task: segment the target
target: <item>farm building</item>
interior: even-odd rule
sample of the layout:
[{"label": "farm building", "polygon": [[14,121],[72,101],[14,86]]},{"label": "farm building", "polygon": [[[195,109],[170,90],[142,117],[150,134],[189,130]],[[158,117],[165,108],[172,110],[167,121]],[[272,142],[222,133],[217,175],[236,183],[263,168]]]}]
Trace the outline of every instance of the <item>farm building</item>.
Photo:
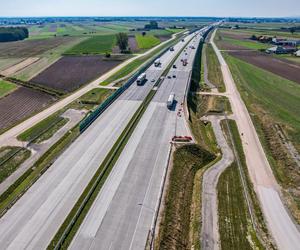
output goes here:
[{"label": "farm building", "polygon": [[267,53],[272,54],[272,53],[277,54],[284,54],[293,53],[297,50],[293,47],[289,47],[277,46],[273,46],[275,47],[268,48],[266,51]]},{"label": "farm building", "polygon": [[300,40],[291,40],[283,39],[279,39],[275,37],[275,38],[272,39],[272,43],[276,45],[288,46],[292,46],[297,47],[295,46],[300,45]]},{"label": "farm building", "polygon": [[298,57],[300,57],[300,50],[299,50],[295,52],[294,55]]}]

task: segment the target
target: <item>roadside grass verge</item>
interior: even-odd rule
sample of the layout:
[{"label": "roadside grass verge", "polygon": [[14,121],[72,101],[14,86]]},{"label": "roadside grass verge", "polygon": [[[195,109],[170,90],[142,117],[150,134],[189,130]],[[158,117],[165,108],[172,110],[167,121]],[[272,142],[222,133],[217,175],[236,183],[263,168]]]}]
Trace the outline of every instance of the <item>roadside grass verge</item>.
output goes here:
[{"label": "roadside grass verge", "polygon": [[39,143],[50,138],[54,133],[67,123],[68,119],[62,117],[57,113],[55,114],[50,116],[40,122],[22,133],[16,138],[21,141],[26,141]]},{"label": "roadside grass verge", "polygon": [[221,247],[223,249],[250,249],[264,249],[254,243],[258,240],[253,238],[255,235],[255,231],[254,233],[252,227],[247,210],[247,206],[244,199],[243,190],[240,178],[238,171],[238,167],[236,163],[234,163],[224,171],[220,177],[217,188],[218,192],[218,200],[219,228]]},{"label": "roadside grass verge", "polygon": [[82,104],[80,108],[78,109],[84,109],[91,110],[95,105],[99,105],[105,101],[115,90],[108,89],[94,88],[79,98],[80,105],[81,104]]},{"label": "roadside grass verge", "polygon": [[219,92],[224,92],[226,91],[224,83],[220,65],[217,57],[213,49],[211,44],[207,44],[206,49],[205,47],[206,53],[206,57],[208,72],[208,78],[210,82],[214,84],[218,88]]},{"label": "roadside grass verge", "polygon": [[18,86],[14,84],[0,79],[0,98],[5,96],[16,89],[17,87]]},{"label": "roadside grass verge", "polygon": [[17,147],[6,146],[1,148],[0,149],[0,183],[1,183],[8,177],[24,162],[29,158],[31,154],[30,150],[26,149],[27,148]]},{"label": "roadside grass verge", "polygon": [[[269,249],[274,249],[273,243],[268,231],[259,202],[249,175],[240,135],[235,120],[222,120],[221,125],[230,146],[236,150],[238,157],[232,165],[220,176],[220,180],[218,185],[219,219],[221,242],[223,249],[247,249],[254,246],[260,249],[268,248]],[[246,194],[249,199],[249,209],[246,199]],[[250,215],[250,210],[253,217],[253,226]],[[237,163],[238,159],[240,163],[240,168]],[[243,185],[243,181],[245,184],[245,191]]]},{"label": "roadside grass verge", "polygon": [[112,48],[115,44],[116,43],[116,39],[115,35],[104,35],[102,36],[94,36],[88,39],[81,42],[65,52],[63,53],[66,55],[71,55],[90,54],[103,54],[107,52],[111,52]]},{"label": "roadside grass verge", "polygon": [[189,249],[191,244],[190,239],[191,208],[193,195],[194,179],[197,172],[199,170],[210,162],[214,160],[215,156],[198,145],[183,145],[185,146],[178,147],[174,153],[173,165],[170,174],[169,182],[166,193],[166,198],[164,212],[160,227],[159,237],[157,241],[157,249]]},{"label": "roadside grass verge", "polygon": [[195,58],[194,64],[192,70],[191,82],[191,86],[190,91],[197,91],[200,89],[201,85],[200,86],[201,78],[201,63],[202,57],[203,43],[200,43],[196,53]]},{"label": "roadside grass verge", "polygon": [[291,157],[291,153],[287,149],[278,131],[282,130],[284,134],[293,144],[299,153],[300,150],[300,108],[300,85],[283,78],[228,55],[224,54],[241,95],[248,109],[261,141],[274,174],[277,180],[283,188],[287,204],[291,210],[293,215],[298,222],[300,221],[300,196],[298,191],[299,187],[300,175],[299,169],[297,165]]},{"label": "roadside grass verge", "polygon": [[152,35],[148,35],[142,36],[144,35],[137,34],[135,37],[139,48],[142,49],[149,49],[159,44],[160,42],[160,40],[156,37]]}]

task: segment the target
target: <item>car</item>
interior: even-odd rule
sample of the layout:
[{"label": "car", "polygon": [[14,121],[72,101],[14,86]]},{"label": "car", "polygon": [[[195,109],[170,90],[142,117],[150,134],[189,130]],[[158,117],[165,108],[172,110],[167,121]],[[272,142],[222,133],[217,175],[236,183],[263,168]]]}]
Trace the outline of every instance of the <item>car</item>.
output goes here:
[{"label": "car", "polygon": [[172,79],[171,78],[170,74],[169,76],[167,76],[168,79]]},{"label": "car", "polygon": [[152,79],[151,82],[155,82],[155,79]]},{"label": "car", "polygon": [[173,78],[176,78],[176,75],[173,75]]},{"label": "car", "polygon": [[178,67],[175,65],[173,65],[173,68],[176,69]]}]

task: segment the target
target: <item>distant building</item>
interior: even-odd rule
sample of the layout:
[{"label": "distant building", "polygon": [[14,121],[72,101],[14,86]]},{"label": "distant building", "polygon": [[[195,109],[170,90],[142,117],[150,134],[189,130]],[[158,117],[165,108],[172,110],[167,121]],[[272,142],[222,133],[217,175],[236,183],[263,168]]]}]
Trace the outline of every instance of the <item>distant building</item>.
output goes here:
[{"label": "distant building", "polygon": [[277,46],[273,46],[275,47],[268,48],[266,51],[267,53],[271,54],[275,53],[273,54],[284,54],[293,53],[297,50],[293,47],[289,47]]},{"label": "distant building", "polygon": [[276,45],[287,46],[292,46],[297,47],[295,46],[300,45],[300,40],[294,40],[280,39],[275,37],[272,39],[272,43]]}]

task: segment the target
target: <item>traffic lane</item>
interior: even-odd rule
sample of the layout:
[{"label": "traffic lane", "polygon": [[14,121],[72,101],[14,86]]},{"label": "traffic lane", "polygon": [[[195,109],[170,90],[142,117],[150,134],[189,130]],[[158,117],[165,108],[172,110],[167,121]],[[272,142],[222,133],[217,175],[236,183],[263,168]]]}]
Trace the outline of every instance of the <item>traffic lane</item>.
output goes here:
[{"label": "traffic lane", "polygon": [[45,248],[79,197],[83,190],[116,140],[140,104],[140,102],[128,101],[118,101],[102,115],[102,118],[95,121],[90,128],[83,133],[54,163],[49,170],[45,173],[40,178],[0,220],[0,240],[1,246],[5,248],[9,247],[18,248],[30,247]]},{"label": "traffic lane", "polygon": [[130,91],[127,91],[118,99],[123,100],[139,100],[141,101],[145,99],[145,98],[153,87],[155,83],[159,78],[162,73],[162,71],[161,69],[157,69],[155,70],[148,70],[145,72],[147,81],[144,82],[143,85],[138,86],[136,82],[132,83]]},{"label": "traffic lane", "polygon": [[[175,98],[177,101],[182,102],[186,86],[188,82],[188,79],[189,73],[185,72],[180,72],[176,71],[176,72],[171,71],[168,75],[172,76],[171,77],[170,79],[166,77],[158,89],[157,92],[152,101],[155,102],[159,102],[166,103],[171,93],[174,92],[175,94]],[[173,78],[173,75],[176,75],[176,78]]]},{"label": "traffic lane", "polygon": [[[170,145],[169,141],[174,133],[174,117],[165,104],[157,103],[151,103],[150,106],[155,106],[155,110],[147,127],[137,147],[123,178],[99,228],[92,242],[88,244],[90,249],[131,249],[136,249],[136,245],[145,245],[146,240],[152,221],[159,194],[159,189],[162,178],[167,162]],[[76,239],[72,244],[71,249],[82,249],[83,246]],[[151,212],[148,217],[144,217],[146,206]],[[120,157],[127,157],[123,152]],[[128,144],[127,147],[133,146]]]},{"label": "traffic lane", "polygon": [[76,242],[76,248],[81,249],[88,249],[96,234],[101,224],[104,216],[118,188],[127,168],[144,133],[151,119],[156,108],[156,105],[150,105],[144,114],[143,117],[137,126],[136,131],[132,135],[123,151],[107,179],[104,185],[92,206],[90,210],[74,238],[73,242]]},{"label": "traffic lane", "polygon": [[142,100],[146,97],[150,90],[154,85],[159,78],[162,73],[167,67],[174,57],[185,45],[185,43],[177,43],[174,47],[174,51],[168,51],[160,58],[161,62],[161,64],[159,67],[155,67],[153,63],[150,67],[150,68],[145,71],[147,80],[143,85],[139,86],[137,86],[135,82],[131,87],[130,91],[128,91],[121,96],[120,99],[127,100]]}]

